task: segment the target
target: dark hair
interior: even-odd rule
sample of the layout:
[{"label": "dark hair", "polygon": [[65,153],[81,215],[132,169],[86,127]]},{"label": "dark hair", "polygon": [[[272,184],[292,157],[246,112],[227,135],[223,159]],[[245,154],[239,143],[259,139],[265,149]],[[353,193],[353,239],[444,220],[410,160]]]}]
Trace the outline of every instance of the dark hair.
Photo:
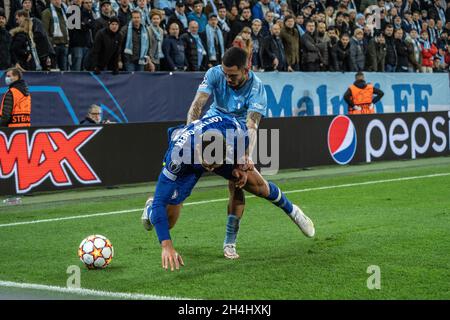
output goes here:
[{"label": "dark hair", "polygon": [[364,77],[364,73],[360,71],[355,74],[355,79],[362,78]]},{"label": "dark hair", "polygon": [[15,16],[23,17],[28,18],[30,18],[29,13],[27,11],[23,10],[18,10],[15,12]]},{"label": "dark hair", "polygon": [[342,33],[344,34],[340,35],[340,39],[342,39],[344,36],[350,38],[350,35],[347,33]]},{"label": "dark hair", "polygon": [[240,69],[245,68],[247,65],[247,54],[245,50],[241,48],[237,47],[231,47],[225,51],[224,55],[222,59],[223,64],[227,67],[231,67],[236,66]]},{"label": "dark hair", "polygon": [[389,23],[387,24],[386,25],[384,29],[385,30],[388,28],[393,28],[393,25]]},{"label": "dark hair", "polygon": [[140,10],[136,9],[135,9],[131,12],[132,16],[134,14],[139,14],[141,17],[142,19],[142,14]]},{"label": "dark hair", "polygon": [[284,24],[287,20],[291,19],[294,19],[295,21],[295,16],[291,15],[288,15],[284,17]]},{"label": "dark hair", "polygon": [[11,68],[9,68],[6,72],[6,73],[11,72],[13,75],[18,77],[20,81],[23,77],[23,74],[21,70],[19,68],[13,67]]}]

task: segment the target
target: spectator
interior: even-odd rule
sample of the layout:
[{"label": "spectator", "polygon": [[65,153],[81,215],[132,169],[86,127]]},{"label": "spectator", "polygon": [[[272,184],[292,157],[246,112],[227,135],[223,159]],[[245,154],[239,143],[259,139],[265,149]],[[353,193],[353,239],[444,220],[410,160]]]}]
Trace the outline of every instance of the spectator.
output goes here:
[{"label": "spectator", "polygon": [[360,12],[364,12],[366,9],[367,8],[374,5],[377,5],[377,0],[361,0],[361,2],[359,8]]},{"label": "spectator", "polygon": [[436,27],[435,22],[433,19],[429,19],[428,22],[428,29],[427,27],[429,37],[428,37],[431,43],[436,43],[438,39],[439,35]]},{"label": "spectator", "polygon": [[10,33],[12,37],[11,48],[11,60],[13,65],[20,69],[24,71],[38,71],[42,70],[33,39],[32,26],[32,22],[30,18],[25,18],[18,27],[11,30]]},{"label": "spectator", "polygon": [[[8,87],[8,91],[4,94],[3,98],[0,102],[0,127],[29,127],[31,123],[31,96],[26,83],[23,79],[23,74],[19,68],[11,68],[6,71],[5,83]],[[28,18],[24,23],[32,23]],[[31,34],[31,27],[29,27],[29,31]]]},{"label": "spectator", "polygon": [[160,25],[161,20],[162,16],[159,10],[152,9],[150,15],[151,19],[151,23],[148,28],[150,44],[150,53],[149,51],[150,59],[150,71],[161,71],[161,61],[164,57],[164,55],[162,47],[164,38],[164,32]]},{"label": "spectator", "polygon": [[261,31],[263,36],[265,37],[269,35],[270,35],[270,30],[274,23],[274,13],[270,11],[267,11],[265,15],[264,19],[262,22],[262,29]]},{"label": "spectator", "polygon": [[271,31],[271,35],[264,38],[263,44],[261,50],[261,58],[262,64],[264,71],[276,71],[274,70],[283,71],[287,71],[287,63],[283,43],[280,37],[281,31],[281,27],[277,24],[273,24]]},{"label": "spectator", "polygon": [[193,20],[197,22],[199,26],[199,33],[201,33],[205,31],[206,26],[208,22],[208,18],[207,17],[203,12],[203,2],[196,0],[194,3],[194,11],[189,13],[187,16],[188,20],[189,21],[193,21]]},{"label": "spectator", "polygon": [[396,49],[397,59],[396,72],[408,72],[409,68],[409,61],[412,56],[413,58],[413,48],[404,40],[403,39],[403,30],[401,29],[396,29],[394,33],[395,51]]},{"label": "spectator", "polygon": [[350,38],[348,34],[343,34],[338,42],[332,49],[332,59],[333,71],[343,71],[341,72],[351,71],[350,48],[349,41],[350,43]]},{"label": "spectator", "polygon": [[100,17],[96,19],[95,23],[94,32],[94,39],[98,31],[109,26],[109,21],[115,14],[112,8],[110,0],[101,0],[100,5]]},{"label": "spectator", "polygon": [[4,0],[0,0],[0,9],[4,9],[4,13],[7,19],[6,20],[7,22],[6,29],[9,30],[13,28],[15,23],[15,19],[14,19],[16,11],[20,10],[21,9],[21,5],[20,0],[8,0],[10,1]]},{"label": "spectator", "polygon": [[[92,9],[92,0],[76,0],[72,3],[80,7],[81,17],[81,29],[75,29],[69,30],[69,44],[71,55],[71,70],[76,71],[82,71],[83,61],[88,51],[92,46],[92,35],[95,25],[95,20],[94,15]],[[80,5],[83,1],[83,6]]]},{"label": "spectator", "polygon": [[294,16],[286,16],[284,20],[284,25],[281,31],[280,36],[284,45],[287,63],[287,71],[291,72],[300,70],[300,36],[298,31],[295,25],[295,20]]},{"label": "spectator", "polygon": [[5,70],[11,66],[10,48],[11,46],[11,36],[6,28],[7,21],[6,19],[6,15],[3,9],[1,7],[0,10],[0,70]]},{"label": "spectator", "polygon": [[35,0],[33,4],[33,0],[22,0],[22,10],[28,12],[30,18],[36,18],[40,20],[42,19],[42,13],[46,8],[46,3],[41,0]]},{"label": "spectator", "polygon": [[252,65],[252,61],[253,47],[251,35],[252,34],[252,30],[248,27],[244,27],[242,31],[238,34],[233,42],[233,46],[238,47],[246,51],[247,55],[247,61],[248,59],[247,65],[249,70],[251,70]]},{"label": "spectator", "polygon": [[352,65],[351,71],[356,71],[356,72],[365,70],[364,69],[365,63],[365,49],[363,43],[363,39],[364,33],[362,29],[355,29],[354,35],[350,41],[350,53],[351,67]]},{"label": "spectator", "polygon": [[261,33],[262,24],[261,20],[255,18],[252,22],[252,40],[253,46],[252,61],[252,65],[253,71],[259,71],[262,67],[261,58],[261,54],[260,54],[263,41],[263,37]]},{"label": "spectator", "polygon": [[320,71],[322,59],[319,47],[317,45],[315,38],[315,23],[312,21],[308,21],[306,25],[306,32],[301,38],[301,46],[302,50],[301,54],[302,60],[302,67],[304,71]]},{"label": "spectator", "polygon": [[422,72],[427,73],[432,73],[433,71],[432,66],[433,68],[433,58],[434,56],[438,51],[435,45],[429,41],[428,37],[428,33],[427,30],[423,30],[421,34],[421,38],[420,41],[421,45],[422,63],[422,69],[421,67]]},{"label": "spectator", "polygon": [[96,36],[93,47],[86,58],[86,70],[94,70],[97,75],[102,71],[105,70],[113,71],[114,74],[118,73],[118,70],[122,68],[122,64],[120,58],[123,38],[119,31],[120,25],[120,20],[114,16],[109,19],[109,26],[99,31]]},{"label": "spectator", "polygon": [[207,55],[206,50],[202,42],[198,33],[198,23],[195,21],[191,21],[189,24],[188,32],[183,34],[180,38],[184,42],[186,60],[187,64],[187,71],[205,71],[207,68]]},{"label": "spectator", "polygon": [[209,67],[215,66],[221,64],[223,55],[225,52],[225,44],[222,32],[218,26],[218,22],[217,15],[212,12],[209,17],[207,25],[204,32],[200,34],[204,46],[207,52],[208,64]]},{"label": "spectator", "polygon": [[[41,21],[37,18],[31,18],[33,36],[33,40],[36,46],[36,50],[38,55],[40,64],[43,70],[49,71],[51,67],[51,56],[54,56],[55,53],[53,47]],[[23,10],[18,10],[16,13],[16,22],[18,26],[27,18],[29,18],[29,13]]]},{"label": "spectator", "polygon": [[421,45],[418,36],[417,30],[413,29],[412,28],[409,35],[406,39],[407,42],[410,43],[411,49],[411,54],[412,58],[410,58],[409,62],[409,66],[408,68],[409,72],[420,72],[421,70],[422,59],[421,50]]},{"label": "spectator", "polygon": [[144,71],[145,65],[150,62],[149,49],[150,43],[148,31],[143,22],[141,11],[136,9],[132,13],[132,19],[127,26],[122,27],[121,32],[123,40],[123,50],[122,61],[126,71]]},{"label": "spectator", "polygon": [[[445,8],[443,8],[441,4],[441,0],[434,0],[434,1],[433,5],[429,8],[428,9],[428,15],[430,19],[436,20],[440,20],[444,22],[446,21],[446,17]],[[448,0],[447,3],[449,3]]]},{"label": "spectator", "polygon": [[137,4],[134,9],[135,10],[139,11],[141,14],[141,23],[146,27],[148,27],[151,23],[150,18],[150,14],[149,9],[148,0],[136,0],[136,4]]},{"label": "spectator", "polygon": [[130,0],[120,0],[120,5],[117,12],[117,17],[119,18],[120,24],[120,28],[124,27],[124,26],[128,25],[131,20],[132,15],[132,11],[130,3]]},{"label": "spectator", "polygon": [[172,23],[169,27],[169,35],[164,39],[163,43],[163,47],[164,59],[166,66],[166,70],[173,71],[186,71],[187,65],[185,55],[185,50],[183,41],[179,37],[179,27],[177,23]]},{"label": "spectator", "polygon": [[252,16],[254,19],[258,19],[262,21],[265,17],[267,13],[267,12],[271,11],[273,12],[274,11],[274,7],[273,3],[269,0],[260,0],[253,6],[252,11]]},{"label": "spectator", "polygon": [[42,17],[45,31],[49,36],[55,53],[56,63],[59,69],[63,71],[67,71],[68,57],[69,35],[67,27],[67,22],[65,6],[61,0],[51,0],[50,7],[42,13]]},{"label": "spectator", "polygon": [[441,58],[437,57],[435,57],[433,61],[433,65],[432,70],[433,68],[433,73],[441,73],[445,72],[445,63],[444,65],[441,61]]},{"label": "spectator", "polygon": [[320,54],[322,58],[321,62],[321,66],[320,70],[325,71],[329,70],[329,50],[331,46],[330,44],[331,40],[329,36],[326,31],[326,26],[324,22],[319,22],[317,26],[316,41]]},{"label": "spectator", "polygon": [[385,71],[388,72],[395,72],[397,64],[397,55],[395,47],[395,40],[393,36],[393,32],[394,30],[392,25],[388,24],[389,25],[386,25],[384,33],[386,45]]},{"label": "spectator", "polygon": [[180,32],[180,34],[185,34],[188,30],[188,19],[185,13],[185,5],[183,1],[182,0],[178,0],[176,3],[175,9],[173,13],[170,17],[169,16],[168,23],[169,27],[174,22],[178,24]]},{"label": "spectator", "polygon": [[338,30],[340,35],[344,34],[345,33],[349,34],[351,30],[348,24],[345,20],[344,17],[344,13],[340,12],[336,14],[335,24],[334,27]]},{"label": "spectator", "polygon": [[386,47],[385,40],[383,33],[380,33],[374,37],[369,41],[366,56],[366,70],[372,72],[384,72],[385,68]]},{"label": "spectator", "polygon": [[218,11],[218,24],[224,35],[226,39],[226,37],[231,30],[231,23],[228,17],[227,16],[227,11],[225,7],[226,6],[221,5],[223,6],[219,6]]},{"label": "spectator", "polygon": [[252,19],[251,12],[250,8],[244,8],[242,11],[241,16],[236,20],[232,23],[231,31],[230,32],[228,38],[228,42],[227,47],[231,46],[231,42],[233,41],[237,34],[239,34],[244,27],[249,27],[251,28],[252,23]]},{"label": "spectator", "polygon": [[419,11],[415,11],[413,12],[412,21],[412,29],[414,29],[420,34],[422,30],[421,25],[422,27],[422,22],[420,18],[420,13]]},{"label": "spectator", "polygon": [[300,37],[303,36],[303,35],[306,31],[304,23],[304,19],[303,15],[298,15],[296,18],[296,27],[299,32]]},{"label": "spectator", "polygon": [[103,114],[101,107],[95,104],[92,104],[89,108],[86,116],[80,123],[80,125],[97,125],[103,123],[109,123],[109,121],[103,122],[102,121],[102,112]]}]

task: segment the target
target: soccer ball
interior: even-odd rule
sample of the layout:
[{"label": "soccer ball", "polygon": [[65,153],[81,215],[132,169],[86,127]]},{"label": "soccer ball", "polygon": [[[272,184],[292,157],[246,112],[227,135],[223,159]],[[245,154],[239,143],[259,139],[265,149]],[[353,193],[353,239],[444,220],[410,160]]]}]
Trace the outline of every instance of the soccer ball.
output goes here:
[{"label": "soccer ball", "polygon": [[90,269],[102,269],[109,265],[112,259],[114,254],[114,250],[112,245],[110,241],[105,237],[101,235],[91,235],[83,240],[80,245],[78,251],[78,255],[81,261]]}]

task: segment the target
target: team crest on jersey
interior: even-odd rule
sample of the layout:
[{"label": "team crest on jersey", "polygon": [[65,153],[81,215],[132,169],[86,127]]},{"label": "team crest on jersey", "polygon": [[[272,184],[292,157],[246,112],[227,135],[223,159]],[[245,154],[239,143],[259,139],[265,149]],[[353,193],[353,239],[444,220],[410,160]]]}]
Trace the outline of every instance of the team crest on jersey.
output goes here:
[{"label": "team crest on jersey", "polygon": [[169,163],[168,167],[169,171],[174,174],[178,173],[181,169],[181,164],[180,162],[176,160],[173,160]]}]

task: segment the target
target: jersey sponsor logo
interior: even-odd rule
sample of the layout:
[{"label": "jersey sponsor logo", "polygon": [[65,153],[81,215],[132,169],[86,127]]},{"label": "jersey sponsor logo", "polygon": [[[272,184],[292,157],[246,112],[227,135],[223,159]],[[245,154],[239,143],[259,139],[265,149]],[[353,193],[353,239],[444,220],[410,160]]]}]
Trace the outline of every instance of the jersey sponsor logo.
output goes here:
[{"label": "jersey sponsor logo", "polygon": [[0,178],[5,179],[15,176],[16,193],[25,193],[45,182],[49,178],[55,186],[71,186],[72,182],[68,173],[68,169],[78,181],[83,184],[88,184],[101,183],[100,179],[80,152],[80,148],[90,141],[102,128],[101,127],[83,128],[75,130],[72,134],[68,135],[60,129],[41,129],[34,132],[30,141],[29,136],[28,130],[20,130],[14,131],[9,139],[4,132],[0,132]]},{"label": "jersey sponsor logo", "polygon": [[205,75],[203,80],[199,86],[199,89],[204,89],[208,87],[208,82],[207,84],[208,80],[206,75]]},{"label": "jersey sponsor logo", "polygon": [[355,154],[357,145],[357,139],[356,130],[353,123],[347,116],[339,115],[333,119],[329,127],[328,134],[328,148],[331,156],[335,162],[339,164],[344,165],[350,162],[353,158]]}]

